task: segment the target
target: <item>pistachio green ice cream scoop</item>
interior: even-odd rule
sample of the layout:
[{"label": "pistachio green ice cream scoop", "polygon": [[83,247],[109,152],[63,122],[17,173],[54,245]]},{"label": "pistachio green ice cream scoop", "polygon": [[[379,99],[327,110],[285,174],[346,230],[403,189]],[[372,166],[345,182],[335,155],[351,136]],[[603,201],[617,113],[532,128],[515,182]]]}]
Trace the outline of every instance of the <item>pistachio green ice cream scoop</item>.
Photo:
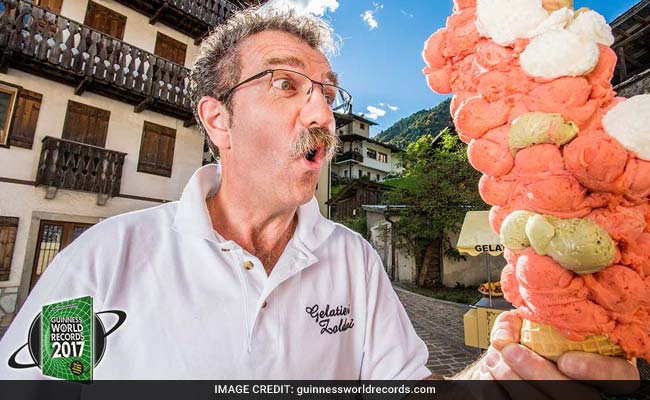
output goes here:
[{"label": "pistachio green ice cream scoop", "polygon": [[539,112],[531,112],[522,115],[513,121],[510,129],[508,138],[511,151],[514,155],[520,150],[538,144],[548,144],[563,145],[570,142],[577,136],[579,129],[572,121],[565,122],[561,114],[555,114]]},{"label": "pistachio green ice cream scoop", "polygon": [[615,244],[607,232],[592,220],[585,218],[562,219],[551,216],[545,216],[527,211],[514,211],[504,221],[501,228],[501,239],[504,245],[509,249],[516,252],[531,246],[539,255],[548,255],[565,268],[579,274],[595,273],[612,264],[615,256]]}]

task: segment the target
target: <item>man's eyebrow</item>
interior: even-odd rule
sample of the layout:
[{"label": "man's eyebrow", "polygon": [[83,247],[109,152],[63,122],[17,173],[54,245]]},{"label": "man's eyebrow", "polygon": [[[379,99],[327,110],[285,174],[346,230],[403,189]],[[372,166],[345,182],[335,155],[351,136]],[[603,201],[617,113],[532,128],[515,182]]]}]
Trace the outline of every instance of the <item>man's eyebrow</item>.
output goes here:
[{"label": "man's eyebrow", "polygon": [[338,86],[339,82],[338,81],[338,76],[335,72],[331,71],[329,71],[325,74],[327,78],[333,85],[334,85]]},{"label": "man's eyebrow", "polygon": [[298,58],[294,56],[288,56],[284,57],[273,57],[265,61],[264,65],[268,66],[287,65],[294,67],[306,68],[306,67],[304,62]]}]

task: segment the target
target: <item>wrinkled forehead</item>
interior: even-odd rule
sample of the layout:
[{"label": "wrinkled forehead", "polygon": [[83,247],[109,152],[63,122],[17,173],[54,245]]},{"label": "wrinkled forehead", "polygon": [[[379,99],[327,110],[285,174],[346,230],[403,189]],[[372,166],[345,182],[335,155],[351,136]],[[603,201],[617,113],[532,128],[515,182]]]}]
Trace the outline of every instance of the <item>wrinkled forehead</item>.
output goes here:
[{"label": "wrinkled forehead", "polygon": [[329,62],[324,54],[318,50],[313,48],[305,41],[288,33],[273,31],[257,33],[251,36],[241,43],[239,54],[243,77],[257,73],[266,69],[279,68],[289,69],[304,73],[313,79],[338,85],[338,75],[332,71]]}]

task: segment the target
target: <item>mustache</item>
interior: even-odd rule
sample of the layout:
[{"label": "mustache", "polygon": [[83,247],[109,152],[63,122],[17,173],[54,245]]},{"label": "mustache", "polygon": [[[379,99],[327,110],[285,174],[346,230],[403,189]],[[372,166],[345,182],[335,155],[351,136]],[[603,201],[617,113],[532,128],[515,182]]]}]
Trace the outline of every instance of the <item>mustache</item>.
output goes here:
[{"label": "mustache", "polygon": [[333,157],[340,142],[338,137],[332,132],[329,129],[321,127],[317,127],[315,128],[309,128],[301,132],[294,141],[290,144],[290,158],[296,158],[301,157],[320,146],[324,146],[325,152],[325,162],[329,162]]}]

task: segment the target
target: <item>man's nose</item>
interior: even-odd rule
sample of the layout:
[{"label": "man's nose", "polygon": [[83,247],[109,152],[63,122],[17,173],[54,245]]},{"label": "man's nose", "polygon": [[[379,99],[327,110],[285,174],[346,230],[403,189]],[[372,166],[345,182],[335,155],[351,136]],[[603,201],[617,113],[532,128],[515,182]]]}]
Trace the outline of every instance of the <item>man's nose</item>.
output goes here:
[{"label": "man's nose", "polygon": [[307,101],[301,111],[300,118],[303,125],[310,128],[313,127],[323,127],[330,128],[334,120],[333,112],[324,95],[322,89],[319,85],[314,85],[308,97]]}]

